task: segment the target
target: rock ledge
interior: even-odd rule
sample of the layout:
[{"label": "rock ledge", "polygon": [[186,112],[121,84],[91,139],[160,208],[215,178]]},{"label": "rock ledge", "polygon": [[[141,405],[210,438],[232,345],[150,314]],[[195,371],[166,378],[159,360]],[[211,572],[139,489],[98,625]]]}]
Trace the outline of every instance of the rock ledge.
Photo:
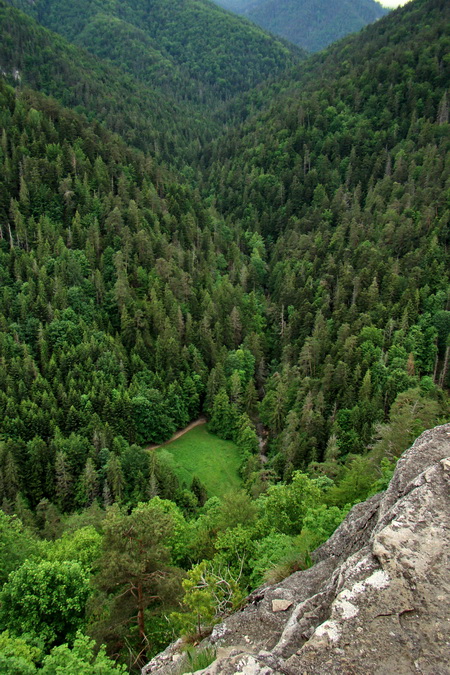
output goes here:
[{"label": "rock ledge", "polygon": [[[400,459],[387,491],[355,506],[330,539],[314,553],[315,566],[305,571],[296,573],[274,586],[263,586],[251,595],[245,607],[215,627],[204,646],[213,645],[217,648],[217,660],[197,675],[446,675],[450,672],[450,423],[423,433]],[[141,670],[144,675],[173,675],[179,667],[179,643],[175,643]]]}]

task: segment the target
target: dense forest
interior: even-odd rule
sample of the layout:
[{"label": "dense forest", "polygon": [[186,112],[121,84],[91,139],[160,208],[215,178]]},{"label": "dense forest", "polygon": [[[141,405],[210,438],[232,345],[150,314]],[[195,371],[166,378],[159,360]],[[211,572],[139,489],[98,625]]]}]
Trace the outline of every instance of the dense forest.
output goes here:
[{"label": "dense forest", "polygon": [[[418,0],[311,58],[207,2],[66,3],[61,0],[0,3],[0,380],[0,673],[20,675],[135,672],[175,637],[185,635],[193,671],[200,662],[192,644],[265,579],[276,580],[311,564],[310,553],[331,534],[354,504],[386,487],[398,457],[421,431],[448,419],[450,374],[449,224],[450,220],[450,8],[444,0]],[[238,457],[238,488],[209,491],[193,470],[184,481],[164,454],[151,449],[202,415],[207,419],[208,439],[227,439]]]},{"label": "dense forest", "polygon": [[289,43],[272,38],[254,25],[228,13],[207,0],[178,0],[168,3],[164,0],[132,0],[106,2],[81,0],[74,6],[64,0],[38,0],[30,4],[27,0],[13,0],[10,4],[32,15],[42,25],[60,34],[80,47],[119,66],[139,80],[180,100],[188,99],[192,104],[203,103],[202,112],[207,113],[205,106],[216,108],[218,103],[251,88],[270,77],[278,76],[290,65],[301,59],[303,52]]},{"label": "dense forest", "polygon": [[[413,27],[424,5],[416,2],[405,16],[390,17],[353,39],[353,61],[345,43],[304,67],[299,86],[287,82],[286,90],[264,114],[256,117],[214,148],[207,170],[217,209],[230,220],[250,224],[272,247],[265,281],[280,337],[275,342],[276,370],[265,386],[269,388],[261,408],[268,411],[264,421],[276,435],[290,430],[304,435],[304,443],[294,443],[306,462],[322,458],[331,435],[346,453],[363,449],[372,437],[375,422],[383,422],[398,393],[416,387],[423,375],[442,387],[448,383],[448,194],[448,37],[442,3],[425,3],[429,22],[418,40]],[[300,420],[303,413],[311,419],[309,429]],[[369,400],[363,412],[362,392]],[[402,48],[397,47],[403,34]]]},{"label": "dense forest", "polygon": [[[74,44],[47,30],[3,0],[0,0],[0,18],[3,38],[0,43],[0,63],[4,74],[13,85],[20,76],[20,84],[54,97],[65,106],[73,108],[90,119],[102,121],[108,129],[119,133],[126,143],[148,152],[161,164],[175,165],[191,174],[194,155],[205,142],[216,136],[233,118],[232,98],[248,91],[263,80],[274,78],[304,58],[304,53],[293,46],[284,45],[264,34],[260,29],[235,17],[230,17],[232,30],[225,40],[227,13],[213,5],[206,4],[205,16],[190,17],[193,33],[188,44],[199,45],[188,62],[184,45],[187,36],[180,31],[189,19],[181,15],[176,26],[172,24],[166,29],[171,40],[160,35],[156,41],[149,29],[156,25],[151,19],[156,18],[164,26],[163,17],[150,15],[145,23],[142,13],[147,3],[141,3],[141,12],[130,8],[128,22],[115,16],[119,10],[125,11],[127,4],[120,3],[114,12],[92,14],[93,3],[77,3],[77,15],[71,16],[69,2],[51,3],[58,29],[63,34],[76,35]],[[41,4],[16,1],[26,10],[36,12]],[[209,36],[209,42],[200,44],[193,29]],[[52,26],[50,8],[46,6],[43,16]],[[161,3],[161,12],[168,8],[167,3]],[[85,42],[81,38],[86,32],[88,36]],[[80,21],[86,28],[80,32]],[[182,5],[187,12],[187,3]]]},{"label": "dense forest", "polygon": [[368,24],[372,23],[386,14],[388,10],[375,0],[342,0],[338,2],[331,0],[215,0],[219,5],[248,18],[256,24],[276,35],[280,36],[305,49],[312,52],[320,51],[332,43],[351,33],[356,32]]}]

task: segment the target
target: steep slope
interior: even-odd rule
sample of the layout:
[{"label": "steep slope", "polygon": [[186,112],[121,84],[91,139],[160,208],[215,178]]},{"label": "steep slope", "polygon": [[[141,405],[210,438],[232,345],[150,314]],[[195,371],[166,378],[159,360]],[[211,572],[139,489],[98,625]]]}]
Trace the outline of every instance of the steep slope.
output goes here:
[{"label": "steep slope", "polygon": [[247,17],[255,23],[274,34],[278,35],[303,48],[313,52],[321,50],[330,44],[351,33],[356,32],[368,24],[372,23],[386,14],[387,10],[374,0],[294,0],[218,0],[218,4]]},{"label": "steep slope", "polygon": [[[318,675],[358,675],[395,673],[399,675],[412,675],[418,672],[448,674],[450,670],[447,640],[447,628],[450,605],[447,590],[450,583],[449,497],[450,481],[450,424],[425,432],[401,458],[388,490],[355,507],[327,543],[314,552],[314,567],[295,574],[274,586],[264,586],[249,597],[247,606],[215,627],[211,636],[202,644],[203,648],[214,645],[219,656],[212,665],[201,671],[202,675],[296,675],[303,673]],[[171,675],[181,668],[176,644],[143,668],[142,675]]]},{"label": "steep slope", "polygon": [[[342,463],[354,453],[362,453],[373,440],[377,425],[393,418],[409,433],[425,426],[446,408],[442,388],[448,385],[450,350],[448,227],[449,133],[447,100],[449,8],[442,0],[419,0],[297,68],[296,76],[255,92],[255,99],[274,99],[269,109],[200,154],[199,166],[210,171],[204,186],[207,200],[175,183],[169,189],[170,199],[157,212],[157,224],[170,239],[149,254],[148,265],[160,259],[161,279],[141,289],[138,270],[143,255],[135,244],[131,290],[127,292],[128,264],[107,277],[112,309],[97,322],[123,334],[159,382],[165,367],[173,374],[165,346],[175,349],[174,363],[183,363],[190,347],[198,350],[206,412],[216,413],[222,404],[228,406],[222,433],[232,435],[240,415],[255,408],[255,386],[264,397],[258,412],[269,433],[269,477],[289,479],[294,469],[309,467],[334,479],[343,475]],[[177,135],[168,144],[165,129],[170,133],[170,111],[153,103],[155,118],[149,120],[146,102],[132,76],[121,76],[118,89],[110,94],[118,71],[69,45],[4,3],[0,5],[6,38],[0,43],[2,67],[73,104],[78,103],[142,147],[164,141],[162,156],[179,155]],[[61,176],[59,151],[52,151],[41,169],[38,156],[53,140],[44,136],[32,148],[36,162],[27,162],[26,153],[35,133],[32,127],[16,135],[13,149],[6,145],[2,214],[9,227],[20,231],[19,240],[5,232],[3,246],[22,251],[25,240],[37,241],[36,221],[49,214],[69,249],[72,229],[77,230],[83,251],[96,243],[97,229],[85,208],[96,214],[95,151],[74,148],[69,122],[56,143],[72,146],[67,190]],[[104,238],[102,246],[118,253],[122,240],[129,241],[128,218],[139,233],[140,220],[122,213],[122,206],[146,193],[142,181],[136,186],[132,162],[117,176],[113,169],[104,181],[103,223],[117,221],[117,239]],[[250,366],[236,368],[246,375],[238,382],[225,350],[235,350],[243,343]],[[21,178],[30,193],[38,183],[31,212],[25,189],[23,211],[9,200],[20,197]],[[64,308],[78,309],[77,291],[70,300],[54,291]],[[153,290],[164,294],[164,311],[146,296]],[[75,214],[83,212],[93,233],[91,242]],[[120,184],[122,192],[118,215],[113,209]],[[14,253],[8,252],[7,270],[14,270]],[[197,221],[208,225],[205,237],[197,230]],[[100,78],[84,71],[94,66],[100,68]],[[20,415],[13,406],[7,418],[14,420]],[[56,245],[49,235],[51,252],[57,257]],[[43,105],[50,120],[52,103]],[[345,504],[339,491],[334,502]],[[157,306],[157,318],[147,322]],[[20,107],[13,112],[22,121]],[[100,407],[106,420],[105,400]]]},{"label": "steep slope", "polygon": [[[75,108],[90,118],[96,118],[101,121],[111,130],[120,134],[126,142],[141,149],[150,151],[157,157],[171,163],[176,163],[179,157],[184,157],[190,145],[202,138],[206,138],[218,128],[209,116],[207,121],[199,110],[181,101],[177,101],[172,93],[152,84],[146,85],[133,76],[110,63],[99,59],[39,25],[32,19],[5,2],[0,0],[0,24],[1,28],[0,61],[2,71],[13,84],[34,89],[58,99],[65,106]],[[162,72],[158,64],[156,73]]]},{"label": "steep slope", "polygon": [[[131,502],[148,499],[149,454],[131,443],[149,444],[163,441],[200,414],[210,366],[224,350],[233,350],[262,323],[262,299],[243,289],[238,280],[230,280],[227,269],[245,259],[217,214],[203,205],[197,192],[180,184],[151,158],[127,147],[117,136],[35,92],[15,90],[0,80],[0,278],[1,437],[0,448],[0,502],[13,504],[19,492],[33,509],[43,499],[49,499],[65,512],[92,503],[107,484],[106,494],[117,491]],[[171,472],[155,469],[159,495],[176,499],[180,489]],[[110,479],[115,487],[104,482],[111,454],[117,455]],[[245,318],[236,339],[233,320],[236,314]]]},{"label": "steep slope", "polygon": [[[218,125],[210,126],[228,93],[220,94],[214,112],[171,91],[177,76],[167,82],[167,93],[67,42],[8,5],[1,4],[1,67],[13,87],[0,80],[0,502],[4,511],[21,516],[52,540],[68,521],[100,525],[105,506],[120,529],[102,556],[104,576],[96,563],[91,573],[97,589],[88,630],[134,668],[170,640],[164,615],[178,607],[180,569],[162,597],[152,580],[164,576],[170,560],[194,577],[203,570],[231,573],[223,609],[239,601],[289,549],[296,566],[347,514],[348,506],[387,486],[397,456],[421,430],[447,418],[450,363],[449,225],[450,221],[449,6],[440,0],[418,0],[410,7],[395,13],[267,85],[264,81],[232,106],[247,122],[206,147],[207,133],[217,134]],[[315,571],[303,575],[301,589],[278,583],[246,616],[249,635],[232,619],[228,646],[241,649],[224,668],[278,668],[261,650],[277,646],[283,670],[308,671],[301,645],[321,623],[340,614],[338,580],[344,581],[345,600],[363,584],[370,602],[343,604],[352,615],[341,631],[343,646],[355,644],[367,673],[366,644],[356,617],[372,619],[388,641],[396,621],[401,646],[409,632],[426,634],[427,613],[415,609],[416,596],[403,569],[393,571],[394,599],[370,596],[372,573],[387,572],[391,531],[396,529],[418,548],[423,534],[431,551],[445,538],[434,502],[409,532],[396,508],[416,497],[425,506],[430,484],[437,484],[443,502],[439,448],[448,446],[445,429],[428,472],[418,445],[417,482],[409,469],[394,484],[395,509],[387,498],[380,513],[377,498],[353,512],[347,549],[361,560],[369,554],[367,569],[334,558],[333,548]],[[203,505],[206,495],[199,481],[181,485],[163,457],[145,452],[143,445],[158,444],[204,411],[212,431],[240,446],[244,493]],[[154,495],[172,500],[160,507],[175,514],[171,549],[155,555],[129,519]],[[418,588],[435,606],[437,591],[448,579],[429,565],[425,553],[420,561],[428,579],[419,578]],[[159,159],[179,161],[184,170],[196,147],[198,160],[183,185]],[[188,630],[197,630],[202,599],[195,605],[174,619]],[[82,110],[80,114],[29,88],[32,83]],[[313,670],[321,668],[327,652],[313,653],[317,643],[310,642]],[[150,59],[170,74],[171,53],[162,65],[157,46]],[[385,549],[365,538],[380,515],[374,537],[383,536]],[[208,593],[205,622],[215,615],[214,594]],[[130,147],[107,127],[114,128],[148,153]],[[407,565],[416,564],[414,553],[401,548]],[[19,611],[1,629],[21,624]],[[305,623],[295,623],[307,601]],[[296,609],[286,628],[281,617]],[[274,631],[262,634],[260,618]],[[408,667],[411,648],[400,652]],[[118,586],[116,560],[124,569]],[[167,541],[171,527],[159,530]],[[248,120],[251,107],[261,112]],[[230,78],[226,87],[242,87]],[[202,170],[205,182],[194,186]]]},{"label": "steep slope", "polygon": [[[208,189],[219,210],[242,229],[265,237],[269,274],[260,266],[258,273],[270,296],[272,370],[260,414],[272,433],[273,468],[288,478],[293,468],[306,467],[313,460],[330,459],[329,476],[337,470],[335,460],[363,450],[372,437],[375,423],[384,421],[397,395],[411,388],[422,396],[428,384],[448,385],[449,286],[448,233],[448,199],[450,135],[448,108],[450,6],[441,0],[417,0],[306,63],[267,110],[214,146]],[[274,90],[260,93],[268,100]]]},{"label": "steep slope", "polygon": [[158,85],[158,68],[162,68],[162,76],[173,95],[211,104],[248,89],[267,78],[276,76],[301,57],[301,52],[264,33],[261,29],[240,18],[226,12],[207,0],[177,0],[127,1],[83,0],[74,5],[64,0],[39,0],[30,4],[27,0],[14,0],[13,4],[32,15],[42,24],[95,54],[111,60],[148,84]]}]

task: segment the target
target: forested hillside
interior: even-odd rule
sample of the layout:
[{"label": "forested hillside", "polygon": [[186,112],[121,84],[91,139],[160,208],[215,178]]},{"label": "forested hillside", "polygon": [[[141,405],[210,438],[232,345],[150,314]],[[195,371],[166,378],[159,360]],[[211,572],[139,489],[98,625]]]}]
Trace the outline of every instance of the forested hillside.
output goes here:
[{"label": "forested hillside", "polygon": [[[138,672],[144,662],[180,633],[196,640],[266,578],[275,580],[310,563],[310,552],[330,535],[353,504],[386,487],[398,456],[422,430],[449,418],[450,310],[449,284],[450,158],[449,92],[450,72],[450,8],[444,0],[418,0],[322,53],[293,66],[298,56],[260,32],[252,33],[259,46],[245,66],[245,48],[233,57],[223,35],[244,35],[248,25],[205,3],[151,3],[152,23],[140,1],[109,5],[102,19],[95,3],[36,2],[26,10],[59,23],[68,38],[88,44],[91,53],[38,25],[35,20],[0,0],[0,422],[0,672],[16,675]],[[201,443],[218,443],[211,453],[185,443],[181,452],[196,458],[191,469],[172,460],[178,446],[149,451],[201,415],[208,419]],[[208,463],[208,490],[195,473],[221,446],[233,458],[229,492]],[[214,26],[207,46],[197,34],[205,11]],[[97,29],[103,20],[114,27],[116,41],[107,46]],[[191,671],[206,666],[190,647]],[[138,68],[134,49],[143,51],[142,72]],[[156,72],[164,82],[151,84]]]},{"label": "forested hillside", "polygon": [[[204,538],[222,516],[216,502],[213,520],[189,526],[174,502],[192,516],[207,498],[199,484],[181,485],[168,466],[141,448],[144,444],[166,440],[174,431],[196,417],[202,408],[211,410],[216,385],[229,385],[236,400],[245,389],[245,397],[227,413],[227,431],[241,448],[243,466],[257,449],[256,433],[245,410],[254,411],[257,400],[253,379],[255,358],[249,348],[258,344],[264,324],[262,295],[251,288],[246,289],[228,270],[246,257],[234,242],[235,237],[212,208],[205,208],[198,195],[159,170],[150,159],[127,147],[99,126],[86,126],[85,120],[30,90],[20,94],[2,83],[1,208],[2,289],[1,312],[1,383],[2,437],[0,463],[0,494],[5,513],[15,513],[51,540],[64,531],[62,515],[92,507],[70,530],[93,524],[100,528],[103,517],[93,506],[125,505],[126,511],[156,495],[174,500],[159,508],[170,510],[163,533],[172,531],[171,512],[184,534],[173,555],[164,548],[160,561],[172,559],[173,583],[180,577],[174,565],[187,567],[211,553],[211,543]],[[130,609],[113,603],[106,618],[91,614],[92,632],[109,642],[112,650],[120,648]],[[55,616],[46,627],[45,648],[57,645],[75,633],[55,633],[55,625],[66,619],[55,608]],[[82,589],[79,609],[67,626],[83,627],[88,590],[77,569],[73,585]],[[38,555],[39,547],[32,537],[28,547],[8,553],[2,569],[9,571],[31,551]],[[171,594],[153,602],[152,614],[170,608]],[[225,367],[211,385],[207,375],[220,358]],[[159,644],[162,618],[140,638],[156,630],[150,649]],[[0,616],[0,625],[21,634],[15,622],[5,614]],[[45,629],[32,616],[30,627],[40,636]],[[218,403],[213,411],[212,428],[222,420]],[[79,560],[79,552],[70,550],[62,560]],[[11,616],[21,611],[16,600],[11,599]],[[87,531],[87,546],[96,532]],[[88,569],[93,554],[86,552]],[[95,538],[97,556],[101,540]],[[33,567],[29,575],[41,573]]]},{"label": "forested hillside", "polygon": [[377,20],[389,11],[373,0],[308,0],[216,0],[218,4],[237,13],[247,17],[256,24],[276,35],[280,36],[305,49],[314,52],[323,49],[332,43],[349,34],[358,31],[365,26]]},{"label": "forested hillside", "polygon": [[[36,22],[0,0],[0,18],[2,34],[0,45],[0,61],[3,72],[10,83],[38,90],[57,99],[63,104],[85,114],[88,118],[101,120],[109,129],[118,132],[127,143],[150,151],[159,159],[176,163],[190,145],[216,129],[213,120],[209,119],[207,124],[201,114],[181,102],[177,102],[172,95],[152,86],[146,86],[135,78],[109,63],[100,60],[40,26]],[[179,150],[179,155],[175,157],[175,145]]]},{"label": "forested hillside", "polygon": [[[13,471],[13,477],[4,475],[4,497],[14,500],[18,490],[34,508],[44,496],[65,509],[93,502],[80,484],[91,470],[94,492],[102,488],[94,471],[108,462],[109,454],[96,454],[119,444],[161,442],[200,413],[210,368],[230,349],[230,360],[248,359],[246,380],[251,380],[254,359],[249,351],[233,352],[263,322],[260,295],[227,275],[228,268],[246,258],[236,245],[230,246],[229,231],[211,208],[206,210],[197,193],[176,183],[170,176],[160,172],[150,159],[130,150],[99,127],[86,127],[80,117],[29,91],[17,98],[12,89],[3,86],[3,139],[1,185],[3,264],[3,338],[2,427],[6,439],[3,468]],[[147,455],[140,453],[143,467],[124,471],[130,486],[128,498],[136,501],[146,496],[148,473]],[[55,464],[60,442],[64,447],[61,468]],[[60,469],[65,477],[62,484],[57,482]],[[18,381],[13,372],[23,374]]]},{"label": "forested hillside", "polygon": [[427,388],[448,383],[449,298],[448,293],[448,158],[449,6],[443,2],[421,0],[312,61],[298,75],[298,82],[286,82],[286,93],[279,95],[266,113],[256,118],[215,147],[209,179],[217,208],[232,221],[261,234],[272,245],[265,280],[273,329],[274,364],[262,405],[263,418],[276,437],[280,454],[276,460],[285,470],[361,450],[372,440],[377,422],[383,422],[398,393],[409,389],[422,400]]},{"label": "forested hillside", "polygon": [[250,22],[224,11],[208,0],[176,0],[169,3],[165,0],[130,0],[96,1],[81,0],[74,5],[63,0],[41,0],[31,3],[26,0],[12,0],[11,4],[30,14],[42,24],[96,55],[108,59],[147,84],[158,89],[162,87],[176,98],[210,105],[214,108],[222,100],[249,89],[268,78],[278,75],[302,57],[301,51],[270,36]]}]

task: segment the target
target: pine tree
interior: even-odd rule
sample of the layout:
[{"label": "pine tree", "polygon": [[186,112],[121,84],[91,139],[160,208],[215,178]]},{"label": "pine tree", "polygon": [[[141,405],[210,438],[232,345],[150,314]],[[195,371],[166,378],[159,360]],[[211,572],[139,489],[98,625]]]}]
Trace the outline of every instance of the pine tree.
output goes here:
[{"label": "pine tree", "polygon": [[71,505],[73,502],[73,478],[69,470],[65,453],[60,451],[56,453],[55,462],[55,490],[58,506],[63,511],[69,510]]},{"label": "pine tree", "polygon": [[93,460],[88,458],[85,466],[79,480],[78,501],[82,506],[90,506],[99,495],[99,484],[97,472]]}]

